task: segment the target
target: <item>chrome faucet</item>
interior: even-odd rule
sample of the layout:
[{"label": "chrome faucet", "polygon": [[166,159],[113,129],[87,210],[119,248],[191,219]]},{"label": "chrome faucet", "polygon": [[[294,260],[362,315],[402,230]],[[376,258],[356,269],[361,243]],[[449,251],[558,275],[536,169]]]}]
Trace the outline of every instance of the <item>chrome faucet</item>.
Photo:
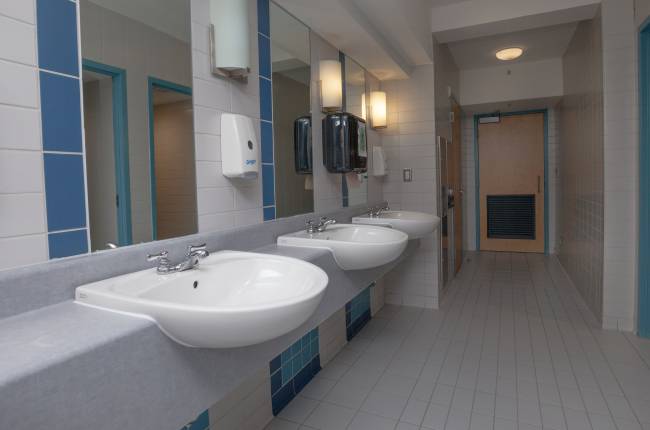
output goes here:
[{"label": "chrome faucet", "polygon": [[167,274],[179,272],[191,269],[195,267],[199,264],[200,260],[210,255],[206,248],[206,244],[196,246],[190,245],[187,249],[186,259],[176,264],[172,264],[168,257],[168,251],[164,250],[157,254],[152,254],[147,256],[147,261],[152,262],[157,262],[158,264],[156,270],[158,274]]},{"label": "chrome faucet", "polygon": [[381,216],[382,212],[390,210],[389,204],[385,203],[384,204],[370,208],[369,207],[368,214],[370,218],[379,217]]},{"label": "chrome faucet", "polygon": [[324,232],[330,224],[336,224],[336,220],[326,217],[321,217],[318,224],[311,220],[306,221],[306,229],[307,233],[312,234],[319,232]]}]

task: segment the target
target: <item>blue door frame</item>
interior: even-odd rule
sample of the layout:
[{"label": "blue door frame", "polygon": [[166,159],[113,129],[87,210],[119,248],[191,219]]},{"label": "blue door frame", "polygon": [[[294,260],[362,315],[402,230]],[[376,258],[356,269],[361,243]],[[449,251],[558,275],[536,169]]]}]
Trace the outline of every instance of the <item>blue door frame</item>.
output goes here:
[{"label": "blue door frame", "polygon": [[[531,110],[500,113],[499,116],[510,116],[543,113],[544,123],[544,253],[549,255],[549,233],[548,178],[548,109],[538,109],[536,110]],[[492,114],[482,114],[474,115],[474,146],[475,168],[475,204],[476,244],[477,250],[480,250],[480,173],[478,141],[478,134],[479,118],[495,116],[493,112]]]},{"label": "blue door frame", "polygon": [[638,293],[637,310],[638,318],[637,327],[639,336],[650,338],[650,266],[647,262],[650,262],[650,22],[646,21],[640,28],[639,39],[639,110],[640,116],[639,127],[639,233],[638,258]]},{"label": "blue door frame", "polygon": [[154,88],[161,88],[173,91],[190,96],[192,96],[192,88],[188,87],[164,80],[153,77],[148,77],[148,99],[149,121],[149,144],[150,166],[150,182],[151,204],[152,230],[152,240],[157,240],[157,196],[156,187],[155,164],[154,116],[153,95]]},{"label": "blue door frame", "polygon": [[115,169],[117,204],[117,220],[118,242],[120,246],[130,245],[132,241],[131,206],[130,191],[128,124],[127,99],[127,85],[126,70],[89,60],[83,58],[82,65],[83,69],[92,72],[111,77],[112,83],[113,123]]}]

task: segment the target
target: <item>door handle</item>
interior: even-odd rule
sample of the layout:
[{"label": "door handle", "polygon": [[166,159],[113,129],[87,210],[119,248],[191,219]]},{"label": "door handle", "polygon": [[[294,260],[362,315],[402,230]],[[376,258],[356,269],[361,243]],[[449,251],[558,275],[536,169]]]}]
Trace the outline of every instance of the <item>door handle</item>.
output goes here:
[{"label": "door handle", "polygon": [[541,176],[537,176],[537,192],[540,193],[541,193]]}]

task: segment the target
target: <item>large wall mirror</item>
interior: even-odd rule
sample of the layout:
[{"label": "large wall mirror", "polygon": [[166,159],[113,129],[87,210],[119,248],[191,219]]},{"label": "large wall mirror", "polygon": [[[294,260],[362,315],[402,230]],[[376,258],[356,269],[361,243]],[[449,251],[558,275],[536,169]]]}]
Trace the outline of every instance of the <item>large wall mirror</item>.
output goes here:
[{"label": "large wall mirror", "polygon": [[[359,64],[349,57],[346,57],[344,65],[345,81],[345,110],[350,113],[367,121],[366,107],[366,103],[368,99],[365,75],[365,71]],[[343,192],[343,200],[346,201],[346,191],[347,193],[347,202],[349,206],[367,204],[368,173],[366,172],[361,174],[353,173],[346,174]],[[361,138],[368,139],[365,135]]]},{"label": "large wall mirror", "polygon": [[84,115],[90,237],[92,251],[104,249],[111,244],[124,245],[197,233],[197,217],[192,94],[190,0],[182,0],[159,2],[100,0],[81,0],[80,7]]},{"label": "large wall mirror", "polygon": [[276,217],[280,218],[314,211],[314,207],[311,147],[310,85],[311,78],[309,29],[303,24],[271,1],[270,8],[271,59],[272,64],[274,151],[276,199]]}]

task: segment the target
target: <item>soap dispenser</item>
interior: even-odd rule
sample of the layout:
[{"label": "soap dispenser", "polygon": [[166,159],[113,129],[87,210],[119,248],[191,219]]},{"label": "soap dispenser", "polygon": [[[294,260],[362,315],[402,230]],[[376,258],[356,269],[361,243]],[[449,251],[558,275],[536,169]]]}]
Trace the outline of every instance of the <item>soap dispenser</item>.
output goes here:
[{"label": "soap dispenser", "polygon": [[244,115],[228,113],[221,114],[221,143],[222,171],[223,175],[229,178],[235,178],[254,179],[258,177],[259,171],[259,147],[252,119]]}]

